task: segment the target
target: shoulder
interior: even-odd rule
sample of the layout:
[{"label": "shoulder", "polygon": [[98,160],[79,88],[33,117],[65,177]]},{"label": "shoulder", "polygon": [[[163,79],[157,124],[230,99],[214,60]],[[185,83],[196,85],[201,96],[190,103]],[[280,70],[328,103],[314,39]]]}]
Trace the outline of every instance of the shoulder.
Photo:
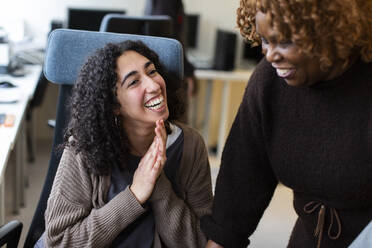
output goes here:
[{"label": "shoulder", "polygon": [[269,62],[264,58],[260,62],[256,67],[249,80],[246,88],[244,93],[241,105],[242,110],[245,114],[249,113],[255,115],[262,113],[266,109],[276,105],[273,105],[278,97],[282,95],[288,88],[284,80],[278,76],[275,70]]},{"label": "shoulder", "polygon": [[186,124],[178,122],[175,122],[176,125],[181,128],[184,138],[184,148],[195,146],[200,147],[198,146],[205,147],[204,141],[202,136],[201,135],[198,131],[191,127]]},{"label": "shoulder", "polygon": [[245,95],[249,95],[252,97],[262,97],[265,93],[265,92],[274,90],[281,86],[282,83],[278,82],[280,79],[277,75],[274,68],[271,65],[265,58],[263,58],[258,65],[257,65],[248,82],[247,88],[245,94]]},{"label": "shoulder", "polygon": [[75,148],[72,144],[75,140],[74,141],[71,137],[69,140],[69,144],[64,148],[58,168],[59,171],[63,171],[64,173],[69,172],[71,172],[71,174],[85,174],[86,172],[85,168],[84,168],[82,159],[80,153],[77,152]]},{"label": "shoulder", "polygon": [[54,190],[56,190],[61,194],[68,196],[70,196],[72,192],[74,192],[82,187],[86,189],[91,188],[90,186],[92,186],[90,173],[88,171],[83,165],[82,160],[79,154],[75,151],[73,147],[66,147],[63,152],[60,162],[58,166],[56,176],[53,185]]},{"label": "shoulder", "polygon": [[199,132],[185,124],[180,123],[176,123],[182,130],[184,135],[184,139],[183,152],[180,166],[179,170],[180,182],[184,189],[189,189],[192,185],[196,183],[196,178],[203,178],[203,183],[208,183],[210,179],[210,169],[207,149],[203,139]]}]

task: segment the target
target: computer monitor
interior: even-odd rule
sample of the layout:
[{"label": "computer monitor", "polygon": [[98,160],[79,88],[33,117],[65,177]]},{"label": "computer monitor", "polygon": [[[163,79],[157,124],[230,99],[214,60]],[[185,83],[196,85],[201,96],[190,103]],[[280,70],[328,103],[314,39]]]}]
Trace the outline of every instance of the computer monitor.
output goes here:
[{"label": "computer monitor", "polygon": [[218,70],[232,71],[235,67],[235,62],[236,46],[237,36],[235,32],[219,29],[217,29],[215,48],[214,57],[214,62],[213,69]]},{"label": "computer monitor", "polygon": [[199,14],[186,14],[186,42],[187,40],[186,46],[189,48],[196,48],[197,46],[198,33],[199,23]]},{"label": "computer monitor", "polygon": [[133,34],[154,36],[167,37],[172,37],[173,33],[172,26],[172,19],[168,16],[130,16],[114,14],[110,14],[105,16],[101,24],[100,31],[109,32],[122,33]]},{"label": "computer monitor", "polygon": [[93,31],[99,31],[100,25],[104,16],[111,13],[124,14],[125,14],[125,10],[111,9],[94,9],[72,8],[68,8],[68,14],[67,27],[70,29],[75,29]]}]

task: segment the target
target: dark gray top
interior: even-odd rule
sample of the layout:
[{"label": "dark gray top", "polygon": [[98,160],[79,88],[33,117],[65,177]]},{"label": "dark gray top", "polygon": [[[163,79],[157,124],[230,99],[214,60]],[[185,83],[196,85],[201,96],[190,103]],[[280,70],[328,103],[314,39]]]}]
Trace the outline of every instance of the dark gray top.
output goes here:
[{"label": "dark gray top", "polygon": [[[130,248],[149,248],[153,246],[155,227],[155,221],[152,209],[151,204],[144,204],[147,211],[138,218],[121,232],[113,242],[111,247]],[[108,194],[108,202],[112,199],[126,188],[132,184],[134,172],[136,170],[141,159],[140,157],[129,154],[129,155],[125,169],[121,169],[116,166],[113,169],[111,176],[111,183]],[[183,135],[178,127],[174,126],[172,134],[168,137],[166,154],[167,156],[167,160],[164,166],[164,169],[169,179],[173,182],[175,181],[176,175],[181,161],[183,145]],[[175,183],[172,187],[177,194],[178,188]]]}]

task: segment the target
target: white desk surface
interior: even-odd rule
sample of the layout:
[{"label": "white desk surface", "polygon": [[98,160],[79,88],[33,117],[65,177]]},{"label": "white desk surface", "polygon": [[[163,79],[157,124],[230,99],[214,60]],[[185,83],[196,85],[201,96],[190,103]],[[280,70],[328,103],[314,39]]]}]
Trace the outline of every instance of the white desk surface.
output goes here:
[{"label": "white desk surface", "polygon": [[29,102],[32,98],[34,94],[40,74],[41,70],[42,69],[40,65],[35,65],[31,66],[27,66],[26,69],[28,73],[23,77],[14,77],[7,75],[0,75],[0,81],[9,81],[18,86],[20,89],[21,94],[18,102],[12,103],[0,103],[0,113],[13,114],[15,117],[15,124],[11,127],[4,127],[4,125],[0,125],[0,184],[1,184],[10,152],[13,150],[14,146],[20,126],[23,120],[25,112]]},{"label": "white desk surface", "polygon": [[253,71],[253,69],[243,70],[225,71],[217,70],[203,70],[197,69],[199,70],[195,70],[195,75],[198,79],[205,80],[212,80],[241,81],[247,81],[250,77]]}]

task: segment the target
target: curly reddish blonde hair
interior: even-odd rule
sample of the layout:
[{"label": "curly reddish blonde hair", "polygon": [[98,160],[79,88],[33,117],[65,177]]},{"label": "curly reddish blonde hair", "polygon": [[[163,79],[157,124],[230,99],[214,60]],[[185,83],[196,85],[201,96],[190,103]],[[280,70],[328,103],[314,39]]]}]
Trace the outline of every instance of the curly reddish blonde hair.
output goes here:
[{"label": "curly reddish blonde hair", "polygon": [[304,54],[314,57],[319,58],[321,68],[327,68],[333,65],[336,60],[344,61],[346,66],[353,55],[358,55],[366,62],[372,61],[372,0],[240,0],[240,5],[237,11],[237,23],[241,33],[245,40],[255,45],[261,42],[260,38],[256,32],[255,16],[258,11],[268,14],[272,27],[276,29],[280,34],[279,40],[290,40],[297,45]]}]

